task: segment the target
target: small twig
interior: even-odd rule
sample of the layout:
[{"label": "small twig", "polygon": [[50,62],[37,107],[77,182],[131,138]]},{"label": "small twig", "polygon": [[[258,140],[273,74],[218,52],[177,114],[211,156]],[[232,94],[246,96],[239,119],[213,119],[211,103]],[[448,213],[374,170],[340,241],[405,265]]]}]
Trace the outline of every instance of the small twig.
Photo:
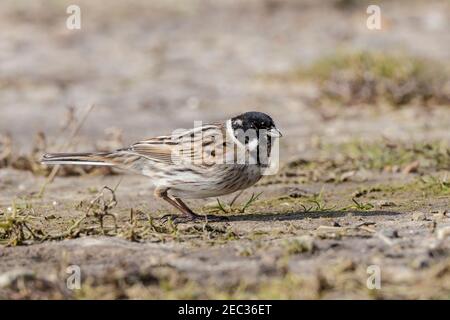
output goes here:
[{"label": "small twig", "polygon": [[[59,150],[61,151],[61,150],[70,148],[72,144],[74,139],[77,135],[83,124],[84,124],[88,117],[90,113],[93,109],[95,105],[91,103],[91,106],[90,104],[82,117],[76,125],[69,136]],[[52,183],[61,166],[62,165],[55,165],[41,188],[40,192],[38,194],[38,198],[42,197],[45,191],[48,184]]]},{"label": "small twig", "polygon": [[346,228],[340,227],[329,226],[321,225],[315,230],[317,231],[330,232],[334,232],[345,231]]},{"label": "small twig", "polygon": [[391,246],[395,243],[393,241],[386,236],[379,232],[377,232],[374,234],[386,244],[390,246]]}]

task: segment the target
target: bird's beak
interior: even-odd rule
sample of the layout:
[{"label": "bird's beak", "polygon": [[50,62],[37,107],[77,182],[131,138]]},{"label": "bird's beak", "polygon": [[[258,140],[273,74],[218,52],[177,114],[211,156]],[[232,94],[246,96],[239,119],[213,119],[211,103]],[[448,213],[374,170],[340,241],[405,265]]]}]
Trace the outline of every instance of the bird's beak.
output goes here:
[{"label": "bird's beak", "polygon": [[270,136],[275,138],[279,138],[282,137],[282,133],[276,128],[272,128],[266,133]]}]

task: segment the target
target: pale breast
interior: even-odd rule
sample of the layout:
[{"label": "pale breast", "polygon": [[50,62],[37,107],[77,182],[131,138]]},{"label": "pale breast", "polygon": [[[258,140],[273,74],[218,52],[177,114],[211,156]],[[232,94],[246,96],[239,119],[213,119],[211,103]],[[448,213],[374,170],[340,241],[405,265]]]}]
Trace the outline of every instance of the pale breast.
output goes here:
[{"label": "pale breast", "polygon": [[169,188],[169,194],[182,198],[197,198],[216,197],[232,193],[236,191],[250,187],[258,181],[261,177],[261,171],[259,167],[255,165],[224,165],[220,168],[217,166],[211,170],[207,170],[203,172],[192,172],[194,171],[179,172],[175,178],[167,177],[159,182]]}]

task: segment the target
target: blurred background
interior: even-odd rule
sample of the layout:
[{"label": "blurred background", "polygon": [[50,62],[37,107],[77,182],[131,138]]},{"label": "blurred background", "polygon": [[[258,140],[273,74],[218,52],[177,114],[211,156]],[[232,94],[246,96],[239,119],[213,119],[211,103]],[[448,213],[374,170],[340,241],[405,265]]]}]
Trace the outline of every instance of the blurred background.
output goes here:
[{"label": "blurred background", "polygon": [[[131,0],[125,1],[1,0],[0,11],[0,298],[33,298],[384,298],[449,298],[450,286],[449,204],[450,188],[450,4],[448,0],[359,1],[355,0]],[[163,224],[158,218],[174,209],[154,198],[148,179],[133,175],[119,176],[108,170],[66,166],[57,171],[39,164],[43,152],[112,150],[148,137],[192,127],[195,121],[217,121],[252,109],[270,114],[284,135],[280,142],[281,169],[277,175],[264,177],[258,184],[246,190],[235,203],[232,196],[188,202],[197,213],[228,214],[230,222],[179,225]],[[74,264],[82,269],[83,281],[81,290],[66,288],[66,267]],[[368,290],[367,267],[375,264],[382,269],[382,290]],[[81,8],[81,30],[66,28],[67,6],[76,4]],[[367,7],[375,3],[381,10],[381,29],[371,31],[367,26]]]},{"label": "blurred background", "polygon": [[[91,103],[95,106],[76,138],[78,148],[95,148],[95,141],[109,135],[117,128],[122,129],[122,142],[127,144],[141,138],[170,132],[174,129],[192,127],[194,119],[208,121],[222,119],[246,110],[261,110],[272,115],[287,136],[282,142],[286,154],[293,155],[308,151],[311,138],[344,140],[355,135],[371,139],[381,136],[404,139],[448,136],[449,112],[450,6],[449,1],[379,1],[381,12],[381,30],[369,30],[366,25],[368,1],[336,0],[319,1],[297,0],[203,1],[199,0],[109,1],[59,1],[53,0],[23,1],[3,0],[0,5],[0,111],[0,134],[9,134],[13,141],[15,152],[29,152],[36,133],[43,132],[51,145],[68,137],[60,132],[70,116],[80,116]],[[72,3],[81,7],[81,30],[66,29],[67,8]],[[428,128],[417,132],[420,126]]]}]

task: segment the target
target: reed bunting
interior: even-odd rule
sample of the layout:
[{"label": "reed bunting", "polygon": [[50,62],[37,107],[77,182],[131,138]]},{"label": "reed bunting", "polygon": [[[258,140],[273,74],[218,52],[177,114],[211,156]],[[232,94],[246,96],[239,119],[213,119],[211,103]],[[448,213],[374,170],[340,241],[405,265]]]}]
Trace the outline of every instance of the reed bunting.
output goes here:
[{"label": "reed bunting", "polygon": [[[129,147],[110,152],[88,153],[50,153],[43,156],[42,163],[49,165],[60,165],[68,164],[102,166],[113,166],[150,177],[155,187],[155,196],[163,199],[183,213],[174,220],[181,221],[192,221],[203,217],[193,212],[181,199],[189,199],[214,197],[232,193],[252,186],[264,175],[264,171],[270,166],[274,139],[281,137],[281,133],[276,127],[271,117],[264,113],[258,112],[246,112],[225,121],[202,125],[189,130],[176,130],[171,135],[161,136],[140,141]],[[225,217],[213,216],[208,216],[208,221],[218,221]]]}]

